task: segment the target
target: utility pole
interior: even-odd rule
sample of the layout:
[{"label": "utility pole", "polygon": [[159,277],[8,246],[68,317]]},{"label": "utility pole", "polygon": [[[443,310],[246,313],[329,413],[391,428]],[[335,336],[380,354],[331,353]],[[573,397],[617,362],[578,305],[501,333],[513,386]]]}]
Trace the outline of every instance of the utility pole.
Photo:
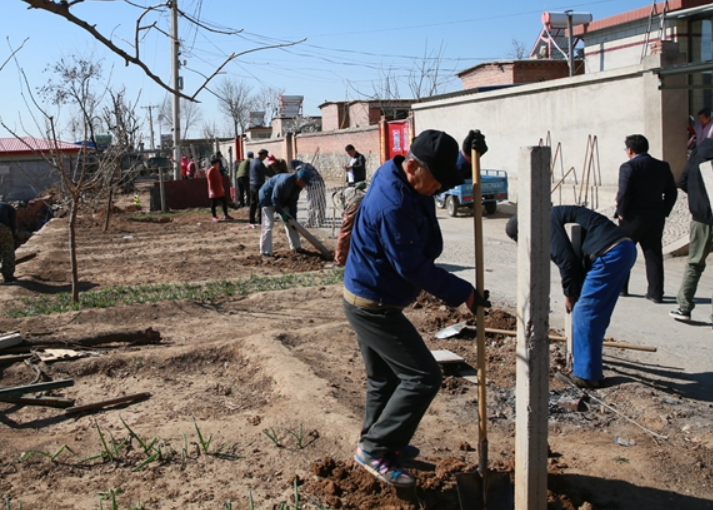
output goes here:
[{"label": "utility pole", "polygon": [[569,71],[569,75],[571,78],[574,74],[574,66],[573,43],[573,35],[572,31],[573,29],[572,14],[573,10],[566,10],[565,13],[567,16],[568,43],[568,55]]},{"label": "utility pole", "polygon": [[171,41],[172,87],[174,91],[173,98],[173,131],[174,153],[174,180],[178,180],[180,174],[181,144],[180,115],[180,98],[178,91],[181,89],[179,72],[180,68],[180,44],[178,34],[178,11],[177,4],[178,0],[171,0],[170,4],[171,8],[171,20],[170,31]]},{"label": "utility pole", "polygon": [[158,108],[160,106],[156,105],[147,105],[149,106],[144,106],[141,108],[146,109],[147,109],[149,113],[150,131],[150,147],[152,151],[155,149],[154,134],[154,129],[152,113],[152,109],[154,108]]}]

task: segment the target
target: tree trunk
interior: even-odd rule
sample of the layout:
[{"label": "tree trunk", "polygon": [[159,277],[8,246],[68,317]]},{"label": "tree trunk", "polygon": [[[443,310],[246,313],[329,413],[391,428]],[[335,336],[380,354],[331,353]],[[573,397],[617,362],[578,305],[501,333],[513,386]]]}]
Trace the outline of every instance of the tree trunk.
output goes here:
[{"label": "tree trunk", "polygon": [[69,220],[69,243],[70,261],[71,277],[72,299],[73,303],[78,303],[79,299],[79,287],[77,261],[76,250],[76,226],[77,210],[79,197],[73,198],[71,200]]},{"label": "tree trunk", "polygon": [[107,206],[106,210],[105,219],[102,232],[106,232],[108,230],[112,208],[113,191],[113,187],[110,181],[108,196]]}]

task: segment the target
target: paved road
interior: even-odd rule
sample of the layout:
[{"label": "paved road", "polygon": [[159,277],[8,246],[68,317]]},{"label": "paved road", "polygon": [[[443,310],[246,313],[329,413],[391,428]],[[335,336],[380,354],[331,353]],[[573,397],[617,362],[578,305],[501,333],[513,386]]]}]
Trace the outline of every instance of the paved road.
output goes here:
[{"label": "paved road", "polygon": [[[699,285],[697,306],[693,313],[693,321],[688,324],[678,322],[668,316],[668,312],[675,307],[675,296],[682,278],[686,258],[667,259],[665,263],[666,281],[664,304],[655,304],[643,298],[646,286],[643,256],[640,251],[632,274],[630,288],[631,296],[619,300],[606,335],[628,343],[656,346],[658,353],[604,350],[611,353],[605,359],[609,368],[627,375],[635,368],[639,379],[653,378],[689,396],[713,401],[713,332],[709,318],[711,311],[710,297],[713,292],[713,266],[704,274]],[[494,216],[485,217],[483,229],[486,285],[496,306],[514,309],[516,301],[516,246],[504,233],[505,224],[516,207],[511,204],[501,205]],[[445,242],[445,250],[438,264],[473,283],[474,279],[472,216],[450,217],[440,209],[439,216]],[[551,327],[562,328],[564,324],[564,303],[557,266],[551,264]],[[606,376],[616,375],[609,371]],[[708,261],[713,265],[713,257]]]}]

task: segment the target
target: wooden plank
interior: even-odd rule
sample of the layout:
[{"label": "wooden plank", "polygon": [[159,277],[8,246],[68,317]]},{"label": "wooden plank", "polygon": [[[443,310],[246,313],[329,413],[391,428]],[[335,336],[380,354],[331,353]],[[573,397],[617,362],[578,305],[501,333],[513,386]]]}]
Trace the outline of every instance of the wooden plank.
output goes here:
[{"label": "wooden plank", "polygon": [[20,333],[15,332],[15,333],[8,334],[0,337],[0,349],[10,348],[18,345],[22,343],[23,341],[22,337]]},{"label": "wooden plank", "polygon": [[7,364],[12,363],[26,359],[32,358],[35,354],[30,353],[26,354],[16,354],[12,355],[0,356],[0,364]]},{"label": "wooden plank", "polygon": [[315,237],[306,229],[295,220],[291,218],[287,221],[287,225],[291,228],[296,231],[306,239],[313,246],[319,250],[325,260],[332,260],[332,255],[326,247]]},{"label": "wooden plank", "polygon": [[[646,352],[658,352],[656,347],[640,345],[630,344],[622,342],[612,342],[604,341],[602,346],[609,348],[616,348],[630,350],[634,350]],[[517,332],[513,331],[493,328],[485,328],[485,333],[498,334],[505,336],[517,336]],[[568,342],[567,338],[563,336],[549,335],[549,340],[553,342]],[[569,313],[566,317],[570,317]]]},{"label": "wooden plank", "polygon": [[465,359],[450,351],[446,350],[434,350],[430,352],[434,357],[438,363],[444,364],[459,363],[464,363]]},{"label": "wooden plank", "polygon": [[25,394],[34,393],[73,386],[74,384],[73,379],[62,380],[12,387],[0,388],[0,398],[11,397],[18,397]]},{"label": "wooden plank", "polygon": [[53,398],[49,397],[43,398],[34,398],[12,397],[6,397],[4,398],[0,398],[0,402],[14,404],[18,405],[37,406],[59,408],[68,408],[74,405],[76,399]]},{"label": "wooden plank", "polygon": [[152,394],[148,392],[141,393],[117,398],[70,408],[69,408],[64,411],[68,414],[75,414],[88,411],[98,410],[109,406],[133,402],[149,398]]}]

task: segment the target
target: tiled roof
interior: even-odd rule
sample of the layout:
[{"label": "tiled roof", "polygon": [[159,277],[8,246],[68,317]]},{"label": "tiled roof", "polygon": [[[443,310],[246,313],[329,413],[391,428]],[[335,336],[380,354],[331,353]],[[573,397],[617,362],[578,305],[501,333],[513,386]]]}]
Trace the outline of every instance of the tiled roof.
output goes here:
[{"label": "tiled roof", "polygon": [[79,145],[58,141],[55,143],[50,140],[32,137],[24,137],[18,138],[12,137],[10,138],[0,138],[0,155],[6,155],[11,153],[20,154],[30,154],[34,152],[49,152],[53,150],[58,150],[62,152],[78,152],[82,149]]}]

